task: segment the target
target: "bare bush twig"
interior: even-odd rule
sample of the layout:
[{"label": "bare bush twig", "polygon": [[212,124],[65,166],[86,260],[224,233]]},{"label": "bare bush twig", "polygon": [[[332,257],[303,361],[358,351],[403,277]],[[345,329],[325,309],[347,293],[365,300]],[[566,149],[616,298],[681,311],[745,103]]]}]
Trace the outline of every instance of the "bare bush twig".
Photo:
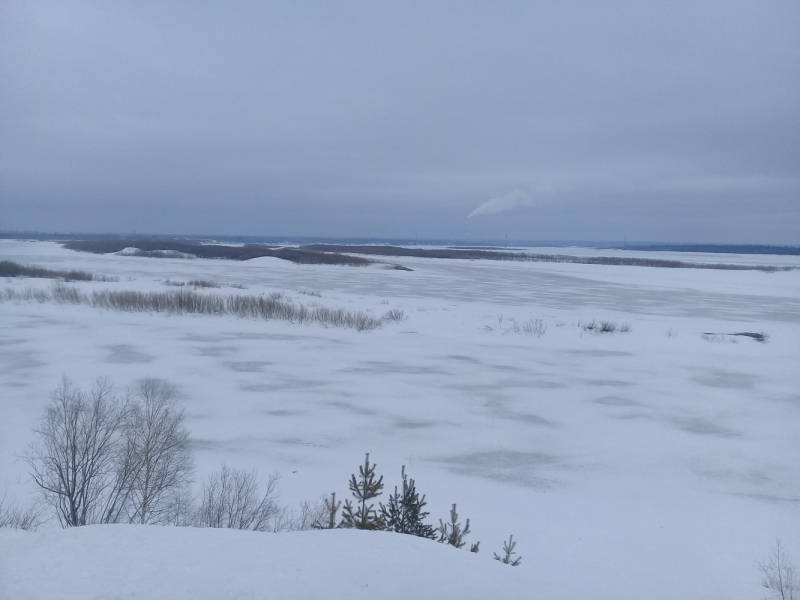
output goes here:
[{"label": "bare bush twig", "polygon": [[522,322],[522,328],[524,333],[528,335],[534,335],[537,337],[541,337],[545,333],[547,329],[547,325],[543,323],[543,321],[539,319],[534,319]]},{"label": "bare bush twig", "polygon": [[312,503],[305,500],[300,507],[300,513],[298,517],[292,519],[291,530],[303,531],[313,529],[334,528],[328,527],[329,513],[326,503],[327,501],[327,496],[323,496],[319,501]]},{"label": "bare bush twig", "polygon": [[277,484],[280,477],[276,474],[270,475],[265,490],[262,495],[256,471],[246,471],[229,467],[223,464],[219,472],[212,475],[204,482],[201,501],[196,523],[201,527],[224,528],[260,531],[273,531],[281,515],[281,509],[277,503]]},{"label": "bare bush twig", "polygon": [[15,502],[9,502],[5,491],[0,498],[0,528],[4,527],[9,528],[27,530],[35,530],[44,520],[41,514],[41,506],[35,503],[24,505],[19,505]]},{"label": "bare bush twig", "polygon": [[602,321],[598,323],[594,320],[587,322],[578,321],[578,326],[582,328],[585,331],[596,333],[613,333],[618,331],[622,333],[627,333],[631,331],[631,326],[625,322],[620,326],[616,323],[612,321]]},{"label": "bare bush twig", "polygon": [[616,331],[617,327],[616,323],[608,321],[603,321],[605,322],[601,322],[598,331],[602,333],[612,333]]},{"label": "bare bush twig", "polygon": [[87,302],[87,297],[83,294],[73,287],[67,286],[60,282],[53,283],[51,290],[51,296],[56,303],[63,304],[79,304]]},{"label": "bare bush twig", "polygon": [[406,315],[404,311],[400,309],[390,309],[389,311],[385,312],[381,319],[381,320],[386,321],[401,322],[406,319]]}]

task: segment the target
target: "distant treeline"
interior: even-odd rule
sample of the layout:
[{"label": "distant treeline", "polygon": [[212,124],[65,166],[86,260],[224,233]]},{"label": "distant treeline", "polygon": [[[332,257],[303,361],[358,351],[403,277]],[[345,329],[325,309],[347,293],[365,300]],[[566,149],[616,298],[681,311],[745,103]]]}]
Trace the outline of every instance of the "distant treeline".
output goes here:
[{"label": "distant treeline", "polygon": [[[119,252],[126,248],[136,248],[141,256],[160,257],[165,252],[181,253],[199,258],[238,260],[242,261],[260,257],[274,257],[300,264],[322,264],[360,266],[373,264],[377,261],[352,254],[387,257],[408,257],[454,259],[543,262],[601,265],[635,266],[669,268],[693,268],[727,270],[756,270],[769,272],[790,270],[794,267],[779,267],[764,265],[742,265],[711,263],[700,263],[653,258],[602,256],[591,257],[567,255],[500,251],[469,248],[427,248],[379,245],[312,244],[296,247],[282,247],[258,244],[246,244],[239,246],[194,243],[169,240],[152,241],[138,240],[84,240],[67,242],[62,245],[68,249],[99,254]],[[401,266],[394,265],[398,269],[405,269]]]},{"label": "distant treeline", "polygon": [[703,253],[759,254],[784,255],[789,255],[796,256],[800,255],[800,247],[794,246],[756,245],[740,245],[732,244],[726,245],[704,244],[651,244],[647,245],[639,244],[616,248],[621,249],[647,251],[694,252]]},{"label": "distant treeline", "polygon": [[300,247],[302,250],[373,255],[397,257],[414,257],[456,259],[478,259],[511,261],[544,262],[603,265],[637,266],[671,268],[691,268],[733,270],[755,270],[771,272],[789,270],[793,267],[781,267],[758,265],[740,265],[709,263],[696,263],[673,260],[627,257],[584,257],[568,255],[538,254],[515,252],[504,252],[470,249],[456,249],[452,248],[438,249],[409,248],[396,246],[332,245],[315,244]]},{"label": "distant treeline", "polygon": [[349,256],[334,252],[324,252],[301,248],[278,247],[265,245],[246,244],[242,246],[234,246],[178,242],[169,240],[158,241],[94,240],[84,240],[82,241],[70,241],[62,244],[67,249],[98,254],[115,253],[129,247],[135,247],[145,255],[156,256],[158,251],[169,251],[187,254],[200,258],[237,260],[241,261],[262,257],[274,257],[300,264],[324,264],[358,266],[371,264],[375,261],[361,257]]}]

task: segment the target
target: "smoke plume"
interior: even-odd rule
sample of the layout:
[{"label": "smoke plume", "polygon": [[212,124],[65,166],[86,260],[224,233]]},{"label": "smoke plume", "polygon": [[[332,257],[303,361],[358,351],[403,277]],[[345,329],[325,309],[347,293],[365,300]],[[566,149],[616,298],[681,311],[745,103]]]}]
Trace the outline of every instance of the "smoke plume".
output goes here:
[{"label": "smoke plume", "polygon": [[520,189],[516,189],[510,193],[490,199],[483,203],[469,214],[468,218],[484,215],[495,214],[509,211],[519,207],[526,206],[533,204],[533,197],[532,192]]}]

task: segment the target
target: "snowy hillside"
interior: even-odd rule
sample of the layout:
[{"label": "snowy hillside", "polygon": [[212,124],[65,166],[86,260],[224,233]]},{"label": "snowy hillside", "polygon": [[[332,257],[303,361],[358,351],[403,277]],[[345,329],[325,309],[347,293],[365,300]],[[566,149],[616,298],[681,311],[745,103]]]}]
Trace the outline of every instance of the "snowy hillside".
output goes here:
[{"label": "snowy hillside", "polygon": [[0,598],[24,600],[70,600],[124,598],[148,600],[247,600],[251,599],[310,600],[324,598],[403,600],[410,598],[454,598],[469,599],[537,597],[530,574],[472,554],[411,536],[349,530],[299,532],[288,534],[263,534],[228,530],[119,525],[108,525],[31,533],[0,529]]},{"label": "snowy hillside", "polygon": [[[333,531],[266,534],[200,529],[112,526],[61,531],[53,520],[34,533],[0,530],[0,598],[374,598],[753,599],[762,593],[756,561],[766,559],[777,536],[800,561],[800,272],[725,271],[589,265],[402,258],[409,272],[370,267],[299,265],[269,257],[244,262],[81,254],[44,242],[0,241],[0,258],[55,269],[82,269],[118,280],[64,283],[81,295],[104,291],[170,291],[191,280],[209,280],[220,287],[195,289],[197,294],[240,295],[282,294],[293,303],[381,315],[395,309],[401,317],[371,330],[223,315],[128,312],[49,300],[53,282],[45,279],[0,279],[0,491],[21,502],[35,497],[25,463],[17,458],[35,439],[32,430],[64,374],[84,388],[103,375],[124,391],[146,377],[166,380],[178,388],[196,464],[195,484],[225,464],[280,475],[281,503],[293,509],[332,491],[347,498],[347,482],[368,451],[391,492],[403,465],[427,499],[433,525],[455,504],[472,526],[467,542],[482,542],[479,555],[398,534]],[[524,560],[514,569],[491,559],[511,533]],[[767,341],[728,334],[765,332]],[[795,264],[798,258],[780,257],[780,265]],[[702,256],[703,262],[736,258]],[[769,264],[769,257],[747,258]]]}]

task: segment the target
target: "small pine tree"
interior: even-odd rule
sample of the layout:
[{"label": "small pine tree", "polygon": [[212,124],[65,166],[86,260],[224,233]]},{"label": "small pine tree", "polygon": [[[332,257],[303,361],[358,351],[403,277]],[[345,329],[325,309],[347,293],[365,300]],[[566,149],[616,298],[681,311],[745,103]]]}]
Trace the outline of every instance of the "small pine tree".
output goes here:
[{"label": "small pine tree", "polygon": [[502,557],[496,553],[494,553],[494,559],[499,561],[505,564],[509,564],[513,566],[518,566],[521,561],[521,556],[512,560],[511,556],[517,553],[513,551],[517,543],[513,541],[513,535],[510,535],[508,542],[504,542],[503,550],[504,554]]},{"label": "small pine tree", "polygon": [[[457,548],[462,548],[466,543],[464,539],[470,531],[469,526],[470,522],[468,518],[464,527],[458,521],[458,514],[456,510],[456,504],[453,504],[450,513],[450,523],[444,523],[440,518],[440,524],[436,531],[439,535],[438,542],[448,544]],[[471,552],[478,552],[479,542],[471,546]]]},{"label": "small pine tree", "polygon": [[318,529],[334,529],[336,526],[337,514],[342,502],[336,502],[336,493],[334,492],[330,495],[330,500],[327,496],[323,497],[324,508],[323,517],[315,528]]},{"label": "small pine tree", "polygon": [[432,526],[424,523],[424,520],[430,513],[422,510],[426,504],[424,494],[420,497],[415,487],[415,480],[407,478],[404,465],[401,470],[402,484],[402,494],[395,485],[394,493],[389,498],[388,505],[380,504],[380,511],[386,530],[431,539],[436,539],[436,531]]},{"label": "small pine tree", "polygon": [[383,520],[378,515],[372,504],[367,505],[367,501],[380,495],[383,488],[383,475],[376,481],[375,476],[376,464],[370,465],[369,460],[369,455],[367,452],[364,465],[359,467],[359,479],[353,474],[350,481],[349,486],[353,496],[357,501],[357,509],[349,499],[345,501],[340,528],[353,528],[369,530],[384,529]]}]

